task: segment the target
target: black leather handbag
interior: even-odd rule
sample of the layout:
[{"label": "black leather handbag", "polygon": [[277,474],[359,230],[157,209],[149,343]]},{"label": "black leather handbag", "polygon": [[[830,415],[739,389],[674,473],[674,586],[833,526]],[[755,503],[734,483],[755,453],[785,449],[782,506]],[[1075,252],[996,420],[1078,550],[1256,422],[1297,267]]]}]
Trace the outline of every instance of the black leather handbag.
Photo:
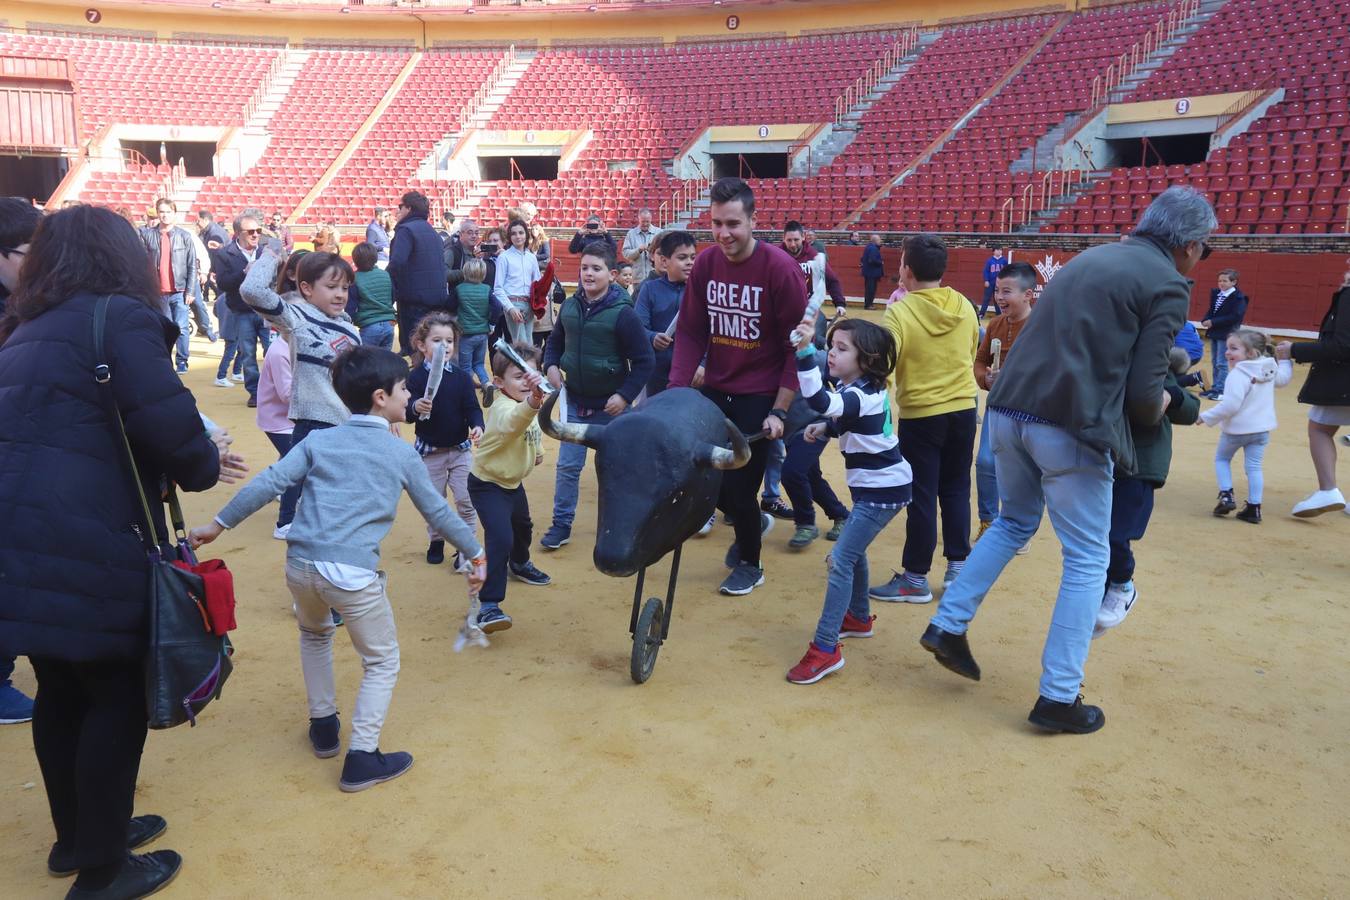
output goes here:
[{"label": "black leather handbag", "polygon": [[104,337],[109,296],[97,300],[94,316],[95,379],[102,399],[119,439],[119,447],[139,500],[147,529],[141,534],[150,568],[148,648],[144,668],[147,717],[150,729],[166,729],[188,722],[195,727],[197,714],[219,694],[232,670],[228,638],[214,635],[206,604],[206,592],[202,577],[174,564],[175,558],[194,565],[175,488],[170,484],[166,493],[178,546],[161,543],[111,384],[113,373],[106,360]]}]

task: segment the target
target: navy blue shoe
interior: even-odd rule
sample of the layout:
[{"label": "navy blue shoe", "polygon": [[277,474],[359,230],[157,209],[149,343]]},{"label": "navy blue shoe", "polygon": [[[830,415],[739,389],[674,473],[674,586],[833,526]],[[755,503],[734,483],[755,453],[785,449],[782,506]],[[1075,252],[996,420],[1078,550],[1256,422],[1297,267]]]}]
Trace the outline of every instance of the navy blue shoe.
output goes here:
[{"label": "navy blue shoe", "polygon": [[0,725],[7,724],[18,724],[32,721],[34,702],[10,683],[0,684]]},{"label": "navy blue shoe", "polygon": [[372,751],[349,751],[346,757],[339,785],[342,792],[358,792],[399,777],[411,768],[414,759],[408,752],[393,752],[385,754],[378,750]]},{"label": "navy blue shoe", "polygon": [[332,624],[336,627],[340,627],[344,625],[344,620],[341,614],[335,609],[330,609]]},{"label": "navy blue shoe", "polygon": [[513,621],[509,615],[505,613],[497,606],[483,607],[480,612],[477,624],[484,633],[492,633],[506,630],[512,627]]},{"label": "navy blue shoe", "polygon": [[527,560],[523,563],[508,562],[509,575],[516,580],[534,586],[545,586],[551,583],[551,578],[536,567],[532,562]]},{"label": "navy blue shoe", "polygon": [[570,542],[570,529],[556,525],[552,525],[540,541],[540,545],[543,549],[551,551],[556,550]]},{"label": "navy blue shoe", "polygon": [[[144,815],[131,818],[128,827],[128,850],[134,850],[161,836],[167,830],[167,821],[158,815]],[[48,872],[53,877],[61,878],[77,875],[78,869],[73,859],[74,855],[73,850],[60,848],[59,845],[53,845],[48,857]]]},{"label": "navy blue shoe", "polygon": [[326,717],[310,719],[309,737],[315,754],[318,758],[330,758],[336,756],[340,748],[340,722],[339,717],[336,713]]}]

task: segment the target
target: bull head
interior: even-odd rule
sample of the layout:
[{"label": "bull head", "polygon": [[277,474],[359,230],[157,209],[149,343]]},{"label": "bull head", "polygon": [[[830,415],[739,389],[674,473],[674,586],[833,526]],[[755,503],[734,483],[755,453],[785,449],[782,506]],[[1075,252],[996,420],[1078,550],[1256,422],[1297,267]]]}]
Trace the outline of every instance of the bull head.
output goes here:
[{"label": "bull head", "polygon": [[[728,419],[724,419],[728,438],[732,445],[731,450],[704,441],[696,451],[694,461],[697,465],[724,470],[741,468],[748,463],[751,453],[747,440],[737,426]],[[599,436],[603,426],[554,422],[552,414],[560,392],[554,392],[546,397],[539,414],[540,425],[543,433],[556,440],[582,445],[594,449],[599,450]]]}]

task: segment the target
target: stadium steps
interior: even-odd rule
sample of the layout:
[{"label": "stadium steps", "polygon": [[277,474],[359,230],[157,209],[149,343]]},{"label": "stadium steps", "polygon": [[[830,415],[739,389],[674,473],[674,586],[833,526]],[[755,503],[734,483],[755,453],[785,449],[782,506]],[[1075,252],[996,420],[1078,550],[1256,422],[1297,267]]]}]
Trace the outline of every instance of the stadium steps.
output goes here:
[{"label": "stadium steps", "polygon": [[1114,103],[1125,102],[1131,94],[1173,55],[1216,14],[1227,4],[1228,0],[1202,0],[1197,15],[1191,19],[1170,38],[1164,42],[1138,66],[1134,72],[1127,76],[1110,92],[1109,102]]},{"label": "stadium steps", "polygon": [[[483,103],[473,110],[465,128],[455,130],[436,142],[430,154],[422,160],[417,171],[417,178],[424,180],[433,180],[446,177],[446,162],[452,157],[460,144],[471,131],[486,128],[492,117],[506,101],[538,54],[533,50],[521,50],[513,46],[510,49],[511,60],[496,81],[487,83],[488,94]],[[483,196],[474,199],[471,211],[476,208]],[[456,209],[463,208],[462,202]]]},{"label": "stadium steps", "polygon": [[1073,20],[1073,14],[1065,13],[1057,17],[1055,24],[1046,30],[1044,34],[941,135],[937,138],[897,174],[850,213],[834,230],[851,230],[865,214],[886,198],[923,164],[927,162],[996,96]]},{"label": "stadium steps", "polygon": [[264,136],[269,135],[269,128],[272,118],[283,102],[311,54],[309,51],[289,50],[284,51],[286,59],[270,82],[265,85],[253,113],[242,128],[245,135]]},{"label": "stadium steps", "polygon": [[1094,189],[1098,182],[1109,179],[1111,175],[1111,170],[1098,170],[1087,173],[1085,182],[1073,186],[1064,196],[1053,199],[1042,209],[1032,214],[1030,222],[1013,227],[1013,233],[1039,233],[1042,228],[1056,221],[1065,209],[1073,206],[1081,195],[1089,193]]},{"label": "stadium steps", "polygon": [[291,226],[300,221],[308,209],[322,194],[359,147],[363,140],[393,101],[423,56],[422,50],[409,55],[402,68],[385,90],[382,98],[375,105],[338,155],[295,207],[287,221]]},{"label": "stadium steps", "polygon": [[[811,156],[809,170],[804,166],[798,168],[796,163],[790,177],[817,177],[822,169],[839,157],[856,138],[861,128],[861,120],[874,104],[895,87],[918,59],[926,48],[942,36],[942,30],[934,30],[920,34],[915,49],[899,60],[886,75],[881,78],[869,93],[862,98],[845,113],[828,138],[824,140]],[[667,171],[673,174],[673,165]]]}]

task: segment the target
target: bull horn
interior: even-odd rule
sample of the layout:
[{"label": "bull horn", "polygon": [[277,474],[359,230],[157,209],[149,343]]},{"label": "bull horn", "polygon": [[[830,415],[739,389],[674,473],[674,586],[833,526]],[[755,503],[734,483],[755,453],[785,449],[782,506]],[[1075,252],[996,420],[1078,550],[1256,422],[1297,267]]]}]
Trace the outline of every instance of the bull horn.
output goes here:
[{"label": "bull horn", "polygon": [[558,423],[553,420],[552,413],[560,393],[555,391],[546,397],[538,415],[539,423],[544,434],[558,441],[579,444],[596,450],[597,446],[595,431],[598,426],[570,423]]},{"label": "bull horn", "polygon": [[731,450],[706,443],[702,448],[697,461],[701,465],[724,470],[737,469],[743,467],[749,462],[751,454],[748,442],[738,427],[728,419],[725,419],[727,433],[732,445]]}]

